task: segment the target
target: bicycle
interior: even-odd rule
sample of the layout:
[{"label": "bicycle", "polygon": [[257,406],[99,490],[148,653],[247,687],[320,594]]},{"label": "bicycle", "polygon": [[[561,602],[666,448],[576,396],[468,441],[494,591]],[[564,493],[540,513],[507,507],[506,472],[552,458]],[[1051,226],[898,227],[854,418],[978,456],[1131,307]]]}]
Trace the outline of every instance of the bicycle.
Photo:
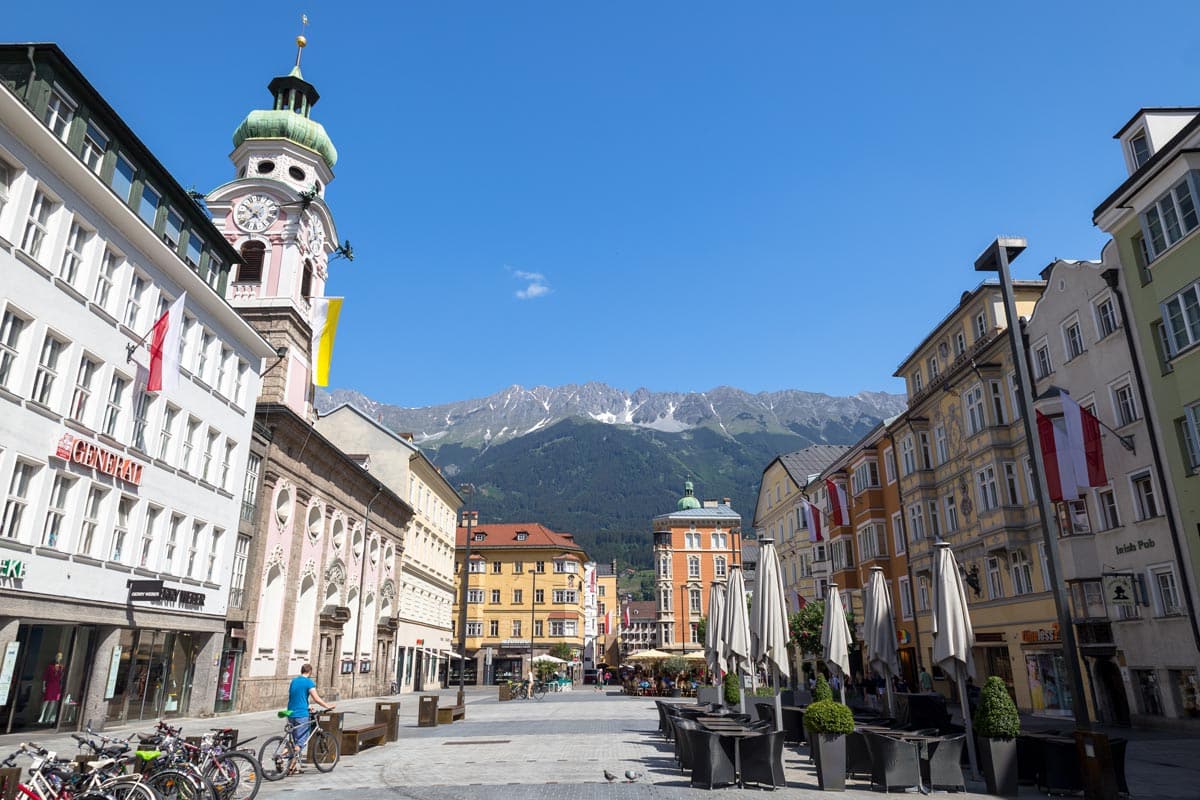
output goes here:
[{"label": "bicycle", "polygon": [[318,771],[324,773],[330,772],[336,765],[340,757],[340,746],[336,737],[316,725],[314,717],[315,709],[311,708],[307,719],[293,719],[293,713],[289,710],[279,711],[277,715],[286,720],[283,735],[272,737],[266,740],[259,752],[259,761],[262,766],[262,777],[269,781],[277,781],[288,775],[302,773],[303,749],[297,742],[297,737],[305,731],[309,732],[306,743],[311,761]]},{"label": "bicycle", "polygon": [[528,699],[531,697],[539,701],[544,698],[547,690],[546,684],[541,681],[535,681],[531,688],[528,681],[515,682],[511,681],[509,683],[512,699]]},{"label": "bicycle", "polygon": [[165,800],[222,800],[211,782],[199,768],[189,760],[186,747],[180,736],[181,730],[161,721],[156,726],[154,734],[138,736],[142,746],[133,752],[143,763],[144,782],[157,792]]},{"label": "bicycle", "polygon": [[[20,743],[19,748],[0,763],[0,767],[15,767],[17,755],[28,755],[34,760],[29,769],[30,775],[28,783],[18,782],[15,794],[25,800],[112,800],[119,795],[103,786],[114,781],[103,781],[98,773],[81,774],[70,761],[58,759],[56,754],[32,743]],[[122,793],[119,797],[140,800],[156,800],[156,796],[139,786],[134,793]],[[138,785],[124,782],[123,786],[133,787]]]}]

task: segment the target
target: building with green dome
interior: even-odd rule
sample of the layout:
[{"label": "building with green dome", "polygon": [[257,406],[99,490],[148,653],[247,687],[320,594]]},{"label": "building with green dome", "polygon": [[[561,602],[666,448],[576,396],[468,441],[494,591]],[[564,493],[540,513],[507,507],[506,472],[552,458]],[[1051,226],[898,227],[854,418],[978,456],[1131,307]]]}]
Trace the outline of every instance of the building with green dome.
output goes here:
[{"label": "building with green dome", "polygon": [[703,643],[698,636],[698,624],[707,607],[708,593],[712,583],[727,581],[729,571],[740,564],[741,516],[732,509],[729,498],[702,500],[695,495],[693,481],[685,480],[683,496],[679,498],[674,511],[653,517],[653,556],[656,572],[656,647],[668,652],[685,653],[703,651]]}]

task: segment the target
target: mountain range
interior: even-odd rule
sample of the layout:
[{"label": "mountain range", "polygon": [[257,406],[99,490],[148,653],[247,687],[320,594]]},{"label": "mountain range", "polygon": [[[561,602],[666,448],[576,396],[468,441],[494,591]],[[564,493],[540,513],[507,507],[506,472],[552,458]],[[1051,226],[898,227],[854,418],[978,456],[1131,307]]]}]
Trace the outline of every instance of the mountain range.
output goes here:
[{"label": "mountain range", "polygon": [[904,409],[905,396],[874,391],[839,397],[797,390],[752,393],[724,385],[705,392],[629,392],[595,382],[579,385],[523,387],[514,385],[487,397],[421,408],[387,405],[348,388],[318,393],[317,406],[322,413],[345,402],[358,407],[394,431],[408,433],[453,484],[474,483],[480,522],[540,522],[556,530],[572,532],[593,559],[606,561],[614,558],[642,567],[650,565],[650,527],[652,516],[673,510],[686,479],[693,479],[699,497],[730,498],[750,529],[761,472],[774,456],[816,443],[852,444],[876,424]]}]

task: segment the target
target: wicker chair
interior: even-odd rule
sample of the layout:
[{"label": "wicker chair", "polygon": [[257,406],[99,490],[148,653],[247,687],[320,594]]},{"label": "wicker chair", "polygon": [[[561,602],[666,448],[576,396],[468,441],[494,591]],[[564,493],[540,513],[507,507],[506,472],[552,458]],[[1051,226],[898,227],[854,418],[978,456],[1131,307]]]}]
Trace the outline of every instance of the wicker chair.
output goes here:
[{"label": "wicker chair", "polygon": [[872,773],[872,761],[864,733],[859,731],[855,731],[845,735],[846,759],[846,776],[856,775],[869,777]]},{"label": "wicker chair", "polygon": [[687,719],[675,718],[674,723],[675,757],[682,773],[692,769],[693,757],[690,740],[687,734],[690,731],[701,729],[698,723]]},{"label": "wicker chair", "polygon": [[923,764],[927,784],[932,788],[965,790],[965,781],[961,765],[962,753],[965,743],[965,735],[959,735],[928,743],[929,758]]},{"label": "wicker chair", "polygon": [[733,739],[698,728],[686,730],[692,758],[690,785],[694,787],[698,785],[711,789],[718,785],[731,784],[736,781],[733,744]]},{"label": "wicker chair", "polygon": [[755,736],[741,737],[740,743],[741,781],[747,783],[769,784],[773,788],[787,787],[783,764],[783,755],[784,735],[782,731],[773,731]]},{"label": "wicker chair", "polygon": [[863,736],[871,758],[871,784],[883,787],[886,794],[892,787],[912,787],[921,785],[921,775],[919,749],[915,743],[884,735],[867,732]]}]

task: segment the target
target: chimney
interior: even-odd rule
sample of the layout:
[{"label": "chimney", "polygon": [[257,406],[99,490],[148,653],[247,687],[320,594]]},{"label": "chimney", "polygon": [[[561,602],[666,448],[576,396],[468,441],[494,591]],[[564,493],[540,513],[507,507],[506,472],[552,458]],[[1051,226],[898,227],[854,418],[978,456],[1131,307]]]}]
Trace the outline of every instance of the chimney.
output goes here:
[{"label": "chimney", "polygon": [[726,506],[730,506],[731,504],[731,498],[727,497],[724,497],[722,501],[722,505]]},{"label": "chimney", "polygon": [[414,441],[414,434],[411,432],[399,432],[397,435],[402,439],[411,443]]}]

